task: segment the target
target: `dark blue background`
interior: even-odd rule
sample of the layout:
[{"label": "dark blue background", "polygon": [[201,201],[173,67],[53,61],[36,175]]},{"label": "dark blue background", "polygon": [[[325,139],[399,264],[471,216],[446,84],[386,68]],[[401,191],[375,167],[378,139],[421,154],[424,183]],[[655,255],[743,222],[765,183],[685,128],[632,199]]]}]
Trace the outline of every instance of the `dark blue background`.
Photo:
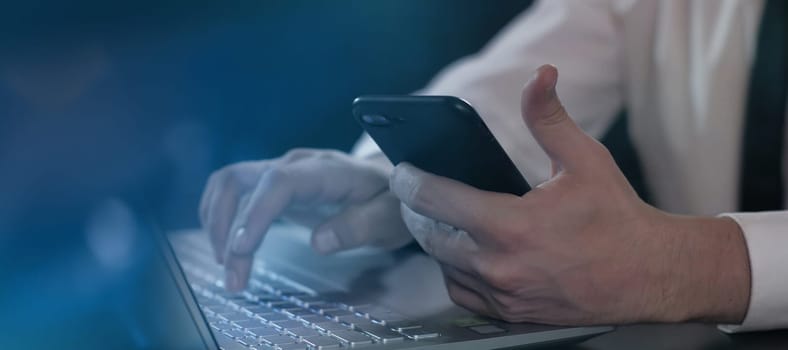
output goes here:
[{"label": "dark blue background", "polygon": [[372,93],[407,93],[423,86],[441,68],[457,58],[478,50],[505,22],[525,8],[529,1],[405,0],[355,1],[251,1],[229,2],[152,1],[126,2],[20,2],[1,11],[2,50],[0,54],[0,160],[4,166],[1,191],[15,204],[14,212],[22,215],[40,199],[68,208],[87,206],[111,193],[142,198],[167,227],[186,227],[196,225],[195,207],[209,171],[232,161],[273,157],[294,146],[349,148],[361,131],[350,118],[349,104],[356,95]]},{"label": "dark blue background", "polygon": [[524,9],[529,1],[412,0],[284,1],[25,1],[0,3],[0,330],[0,348],[30,347],[87,348],[123,347],[136,341],[128,318],[145,309],[136,304],[155,289],[146,273],[152,246],[139,237],[149,232],[152,220],[167,229],[195,226],[197,201],[210,171],[237,160],[273,157],[295,146],[349,148],[361,132],[350,117],[349,104],[356,95],[375,93],[407,93],[423,86],[438,70],[455,59],[478,50],[504,23]]}]

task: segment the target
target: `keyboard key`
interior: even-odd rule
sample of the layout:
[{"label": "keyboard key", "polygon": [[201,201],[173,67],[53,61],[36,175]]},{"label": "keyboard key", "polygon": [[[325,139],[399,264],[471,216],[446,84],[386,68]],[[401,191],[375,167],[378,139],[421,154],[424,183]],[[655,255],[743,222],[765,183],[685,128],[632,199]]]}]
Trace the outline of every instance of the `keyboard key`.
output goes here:
[{"label": "keyboard key", "polygon": [[255,337],[251,337],[247,335],[245,336],[240,338],[236,338],[236,342],[237,342],[243,345],[248,346],[254,345],[259,343],[258,339]]},{"label": "keyboard key", "polygon": [[373,338],[378,342],[383,343],[387,343],[404,340],[404,336],[384,326],[376,325],[373,325],[362,328],[362,331]]},{"label": "keyboard key", "polygon": [[324,315],[338,322],[340,317],[354,315],[354,313],[350,311],[341,309],[335,309],[337,310],[332,310],[324,312],[323,315]]},{"label": "keyboard key", "polygon": [[203,293],[208,296],[213,297],[219,295],[221,295],[225,290],[224,288],[215,284],[208,284],[210,285],[205,285],[203,289]]},{"label": "keyboard key", "polygon": [[263,303],[268,306],[273,308],[274,307],[285,304],[291,304],[292,302],[282,299],[276,299],[278,300],[262,301],[262,300],[259,302]]},{"label": "keyboard key", "polygon": [[227,322],[240,321],[247,320],[250,318],[247,314],[239,312],[234,312],[218,314],[217,313],[216,317],[223,320]]},{"label": "keyboard key", "polygon": [[355,346],[372,343],[372,339],[362,333],[354,331],[347,330],[345,331],[335,331],[331,332],[331,336],[346,344],[350,346]]},{"label": "keyboard key", "polygon": [[216,287],[222,290],[217,290],[212,292],[213,294],[213,298],[220,301],[224,303],[225,302],[230,298],[232,297],[232,295],[225,291],[223,287]]},{"label": "keyboard key", "polygon": [[404,329],[399,332],[409,338],[415,340],[419,340],[438,337],[440,334],[436,331],[424,328],[414,328],[410,329]]},{"label": "keyboard key", "polygon": [[307,344],[313,349],[333,349],[341,347],[341,343],[335,339],[331,337],[318,335],[318,336],[307,337],[302,339],[303,343]]},{"label": "keyboard key", "polygon": [[300,306],[294,303],[290,302],[284,302],[282,303],[278,303],[271,306],[273,309],[280,312],[290,310],[297,310],[302,309]]},{"label": "keyboard key", "polygon": [[306,344],[292,343],[290,344],[283,344],[279,346],[276,347],[277,350],[301,350],[308,349],[307,345]]},{"label": "keyboard key", "polygon": [[222,305],[221,302],[217,301],[217,300],[200,296],[199,298],[198,296],[198,302],[200,306],[205,307],[217,306]]},{"label": "keyboard key", "polygon": [[242,311],[247,313],[250,314],[262,314],[273,313],[274,311],[270,308],[266,306],[257,304],[256,306],[246,306],[241,309]]},{"label": "keyboard key", "polygon": [[301,291],[297,289],[282,281],[269,279],[265,281],[261,281],[265,285],[264,287],[272,288],[275,293],[279,295],[286,295],[301,292]]},{"label": "keyboard key", "polygon": [[257,302],[244,299],[242,300],[237,300],[229,301],[228,300],[227,305],[233,308],[239,309],[243,309],[247,307],[255,307],[261,305]]},{"label": "keyboard key", "polygon": [[304,296],[295,297],[293,298],[295,302],[303,306],[304,307],[308,307],[312,305],[318,305],[316,304],[326,303],[322,297],[320,296],[306,295],[302,295]]},{"label": "keyboard key", "polygon": [[379,306],[372,305],[369,305],[365,306],[361,306],[355,307],[353,311],[362,316],[367,317],[368,317],[373,314],[381,314],[389,312],[390,310],[384,308]]},{"label": "keyboard key", "polygon": [[245,329],[247,333],[259,338],[262,337],[277,335],[279,335],[282,333],[280,331],[272,327],[264,326],[260,327],[250,328]]},{"label": "keyboard key", "polygon": [[248,299],[242,294],[226,292],[228,293],[217,294],[215,297],[217,300],[226,302],[227,303],[237,301],[244,301]]},{"label": "keyboard key", "polygon": [[234,339],[222,337],[218,337],[217,342],[218,342],[220,347],[225,350],[248,350],[248,347],[247,347],[242,344],[235,341]]},{"label": "keyboard key", "polygon": [[245,319],[247,320],[239,321],[235,321],[231,322],[232,325],[238,328],[244,329],[251,328],[255,328],[264,326],[264,325],[260,320],[254,319]]},{"label": "keyboard key", "polygon": [[298,316],[298,318],[297,319],[305,323],[310,324],[311,324],[330,321],[326,317],[322,315],[310,314],[308,315]]},{"label": "keyboard key", "polygon": [[221,332],[223,334],[228,337],[235,339],[241,339],[246,337],[246,333],[244,331],[234,328],[229,328],[231,329],[226,329]]},{"label": "keyboard key", "polygon": [[356,312],[356,310],[361,309],[372,307],[372,305],[368,304],[359,304],[343,303],[339,303],[341,308],[351,311]]},{"label": "keyboard key", "polygon": [[345,331],[350,329],[346,326],[335,322],[328,321],[326,322],[317,323],[313,324],[314,328],[324,332],[330,333],[336,331]]},{"label": "keyboard key", "polygon": [[267,314],[261,314],[255,315],[256,318],[261,319],[267,322],[275,322],[289,320],[291,319],[287,316],[283,314],[277,313],[269,313]]},{"label": "keyboard key", "polygon": [[286,303],[290,303],[292,302],[279,298],[281,297],[275,296],[267,296],[263,297],[259,297],[254,300],[262,305],[263,305],[271,307],[275,305],[286,304]]},{"label": "keyboard key", "polygon": [[422,325],[415,321],[407,320],[400,320],[402,321],[392,322],[386,322],[384,325],[387,327],[392,329],[396,331],[401,331],[407,329],[421,328],[423,326]]},{"label": "keyboard key", "polygon": [[271,322],[271,324],[275,327],[283,330],[299,328],[305,328],[305,326],[302,322],[295,320],[288,319],[286,320]]},{"label": "keyboard key", "polygon": [[301,327],[303,328],[295,328],[289,329],[287,330],[287,334],[299,338],[312,337],[316,336],[320,336],[321,334],[318,330],[311,328]]},{"label": "keyboard key", "polygon": [[337,317],[337,321],[347,325],[352,328],[363,328],[370,325],[374,324],[373,322],[367,319],[354,314],[353,315],[349,315]]},{"label": "keyboard key", "polygon": [[228,329],[232,329],[233,328],[229,323],[225,322],[218,322],[216,323],[210,323],[211,326],[212,324],[212,328],[222,330]]},{"label": "keyboard key", "polygon": [[205,318],[208,323],[224,323],[225,321],[215,316],[210,315],[206,315]]},{"label": "keyboard key", "polygon": [[[201,294],[203,289],[201,285],[197,283],[193,282],[190,282],[189,284],[192,291],[198,294]],[[196,279],[194,275],[186,270],[187,278],[187,279],[191,280]]]},{"label": "keyboard key", "polygon": [[380,311],[378,312],[372,312],[368,313],[368,318],[385,324],[395,323],[399,322],[408,321],[407,317],[401,314],[391,311]]},{"label": "keyboard key", "polygon": [[314,313],[309,310],[301,308],[300,308],[295,309],[283,310],[281,312],[286,315],[292,318],[296,318],[300,316],[309,315],[314,315]]},{"label": "keyboard key", "polygon": [[276,345],[289,344],[296,343],[295,339],[291,337],[283,335],[271,335],[273,336],[268,336],[262,337],[263,341],[269,344]]},{"label": "keyboard key", "polygon": [[203,309],[205,309],[207,313],[218,314],[231,313],[237,311],[225,305],[217,305],[215,306],[206,307]]},{"label": "keyboard key", "polygon": [[482,325],[470,327],[467,327],[477,333],[484,335],[494,334],[499,333],[503,333],[507,331],[506,329],[490,324],[486,324],[488,325]]},{"label": "keyboard key", "polygon": [[280,300],[280,297],[267,291],[254,287],[251,289],[243,292],[247,299],[260,302],[263,302],[275,300]]},{"label": "keyboard key", "polygon": [[319,304],[308,307],[308,309],[318,314],[324,315],[329,312],[336,311],[340,310],[341,309],[337,306],[333,304],[329,303],[325,304]]},{"label": "keyboard key", "polygon": [[280,296],[292,300],[298,300],[299,298],[312,296],[311,294],[301,291],[285,291],[280,293]]}]

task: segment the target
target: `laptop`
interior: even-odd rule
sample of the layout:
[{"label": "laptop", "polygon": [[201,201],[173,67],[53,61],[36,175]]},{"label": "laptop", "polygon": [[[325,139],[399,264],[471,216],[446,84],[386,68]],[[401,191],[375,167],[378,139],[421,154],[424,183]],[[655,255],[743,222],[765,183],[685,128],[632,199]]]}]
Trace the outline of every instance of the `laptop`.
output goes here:
[{"label": "laptop", "polygon": [[362,249],[330,256],[319,256],[308,245],[309,231],[290,224],[276,224],[269,232],[257,256],[248,288],[244,292],[232,293],[223,288],[223,269],[214,262],[207,236],[197,230],[170,233],[168,239],[175,254],[169,253],[171,247],[164,247],[167,264],[194,321],[196,332],[206,349],[338,349],[353,348],[386,349],[494,349],[578,342],[612,330],[614,327],[560,327],[532,324],[512,324],[475,315],[453,304],[446,293],[439,268],[429,257],[416,250],[389,252],[372,249]]}]

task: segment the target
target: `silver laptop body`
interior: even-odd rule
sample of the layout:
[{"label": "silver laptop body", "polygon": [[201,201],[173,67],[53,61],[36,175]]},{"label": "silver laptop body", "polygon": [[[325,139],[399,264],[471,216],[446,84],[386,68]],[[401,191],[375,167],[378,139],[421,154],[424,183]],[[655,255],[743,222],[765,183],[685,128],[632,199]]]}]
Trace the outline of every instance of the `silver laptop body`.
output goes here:
[{"label": "silver laptop body", "polygon": [[249,288],[242,293],[229,293],[223,289],[222,268],[214,262],[206,234],[195,231],[176,232],[169,235],[173,248],[205,318],[197,322],[207,322],[220,346],[225,349],[334,349],[353,348],[406,349],[493,349],[576,342],[613,330],[613,327],[558,327],[530,324],[511,324],[475,315],[453,304],[446,293],[439,268],[435,262],[421,252],[404,250],[392,253],[371,249],[362,249],[330,256],[321,256],[313,252],[308,244],[309,232],[297,226],[280,224],[270,230],[256,259]]}]

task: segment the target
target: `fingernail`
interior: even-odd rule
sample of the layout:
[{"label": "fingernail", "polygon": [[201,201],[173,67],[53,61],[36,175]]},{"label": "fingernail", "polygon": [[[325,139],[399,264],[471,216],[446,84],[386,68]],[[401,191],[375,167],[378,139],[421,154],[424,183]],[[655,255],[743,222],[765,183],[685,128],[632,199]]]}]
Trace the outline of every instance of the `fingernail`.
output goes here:
[{"label": "fingernail", "polygon": [[235,233],[232,244],[232,249],[234,253],[239,254],[243,254],[246,249],[248,245],[247,241],[249,236],[246,231],[244,227],[240,227]]},{"label": "fingernail", "polygon": [[526,81],[526,86],[530,84],[535,81],[538,77],[540,72],[538,68],[537,69],[533,71],[533,73],[530,78]]},{"label": "fingernail", "polygon": [[[553,79],[549,85],[545,87],[545,91],[549,94],[548,95],[555,89],[557,83],[557,79]],[[550,64],[545,64],[538,69],[538,72],[540,75],[542,71],[549,70],[547,69],[557,70],[557,69],[554,65]]]},{"label": "fingernail", "polygon": [[240,289],[240,282],[236,273],[234,270],[228,269],[225,273],[225,289],[228,290],[232,291],[236,291]]},{"label": "fingernail", "polygon": [[332,252],[340,248],[340,244],[336,233],[332,230],[329,229],[315,234],[315,248],[320,252],[325,253]]}]

